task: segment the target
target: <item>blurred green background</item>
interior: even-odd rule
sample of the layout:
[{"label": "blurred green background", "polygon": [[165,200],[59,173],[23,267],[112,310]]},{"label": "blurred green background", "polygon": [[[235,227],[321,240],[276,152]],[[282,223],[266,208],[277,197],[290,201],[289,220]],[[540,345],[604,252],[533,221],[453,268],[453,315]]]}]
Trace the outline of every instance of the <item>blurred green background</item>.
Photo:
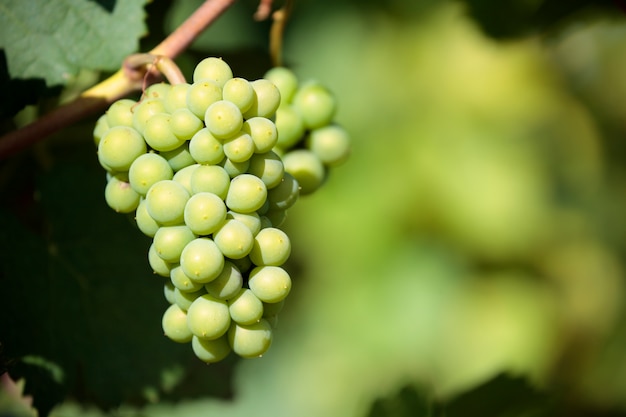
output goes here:
[{"label": "blurred green background", "polygon": [[[622,415],[626,413],[626,343],[624,253],[626,246],[626,153],[626,18],[615,6],[549,1],[378,2],[298,0],[285,32],[284,60],[302,80],[315,78],[330,87],[339,101],[337,119],[354,139],[351,160],[332,171],[327,183],[314,195],[302,197],[291,210],[284,226],[292,238],[293,254],[287,267],[295,281],[269,352],[258,360],[228,360],[208,367],[196,360],[188,346],[179,346],[162,337],[159,322],[166,305],[159,280],[151,276],[145,255],[149,244],[127,217],[110,212],[103,199],[105,176],[98,164],[90,134],[95,119],[82,122],[1,166],[3,208],[0,223],[2,297],[0,338],[12,377],[22,380],[36,403],[56,416],[270,416],[329,417]],[[238,76],[257,78],[270,66],[267,51],[268,24],[251,21],[255,2],[239,2],[177,61],[187,73],[203,55],[224,56]],[[145,50],[170,31],[201,2],[154,2],[147,6],[150,34],[141,46]],[[0,407],[29,415],[5,393],[0,393]]]}]

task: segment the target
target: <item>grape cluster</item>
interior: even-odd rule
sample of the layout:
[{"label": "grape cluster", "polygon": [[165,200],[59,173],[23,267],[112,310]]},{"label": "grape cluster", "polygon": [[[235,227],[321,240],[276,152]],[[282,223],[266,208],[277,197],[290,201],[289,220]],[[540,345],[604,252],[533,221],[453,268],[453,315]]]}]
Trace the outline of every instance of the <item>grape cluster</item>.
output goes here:
[{"label": "grape cluster", "polygon": [[[343,162],[347,156],[349,145],[345,132],[331,122],[335,109],[334,98],[320,85],[297,87],[297,79],[291,71],[283,67],[270,70],[266,77],[253,81],[234,76],[231,67],[222,59],[211,57],[201,61],[194,70],[192,83],[150,85],[138,101],[126,98],[116,101],[98,120],[94,129],[98,160],[107,173],[105,201],[116,212],[134,214],[138,229],[152,240],[147,256],[150,267],[158,275],[169,278],[164,285],[164,295],[169,304],[162,317],[162,327],[165,335],[175,342],[190,343],[196,356],[206,363],[221,361],[232,351],[243,357],[259,357],[270,347],[273,329],[292,285],[291,277],[283,266],[291,254],[291,240],[281,228],[288,210],[302,194],[310,193],[321,185],[329,168]],[[291,118],[281,115],[283,111],[292,114]]]},{"label": "grape cluster", "polygon": [[275,124],[280,133],[275,150],[282,158],[286,172],[295,177],[301,187],[300,194],[305,195],[314,192],[324,183],[331,169],[345,162],[350,152],[350,138],[345,129],[334,121],[336,110],[336,101],[330,90],[318,81],[310,80],[301,84],[293,72],[286,67],[273,67],[263,77],[275,84],[281,92],[281,101],[275,116]]}]

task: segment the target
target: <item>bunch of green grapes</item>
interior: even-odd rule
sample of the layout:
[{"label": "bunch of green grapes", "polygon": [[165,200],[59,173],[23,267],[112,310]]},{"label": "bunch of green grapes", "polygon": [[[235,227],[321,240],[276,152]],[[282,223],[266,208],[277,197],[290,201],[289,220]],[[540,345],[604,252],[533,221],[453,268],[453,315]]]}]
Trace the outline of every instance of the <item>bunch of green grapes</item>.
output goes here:
[{"label": "bunch of green grapes", "polygon": [[275,123],[280,134],[275,150],[282,157],[286,172],[294,176],[301,186],[301,195],[309,194],[315,191],[323,184],[332,168],[341,165],[348,159],[350,151],[350,137],[344,128],[334,121],[337,106],[335,97],[327,87],[318,81],[309,80],[301,84],[294,72],[285,67],[273,67],[263,77],[274,83],[281,93],[281,101],[275,117]]},{"label": "bunch of green grapes", "polygon": [[292,280],[284,265],[291,253],[290,239],[281,228],[289,209],[298,199],[304,188],[296,174],[288,171],[283,157],[285,148],[278,147],[282,133],[275,121],[281,101],[281,91],[273,82],[264,78],[253,81],[234,76],[230,66],[219,58],[210,57],[201,61],[194,70],[192,83],[171,84],[159,83],[147,88],[139,101],[124,98],[112,104],[96,123],[94,135],[99,163],[107,172],[105,199],[108,205],[117,212],[134,214],[138,229],[152,239],[147,258],[154,273],[167,278],[163,292],[169,304],[161,319],[164,334],[175,342],[190,343],[196,356],[206,363],[219,362],[232,352],[246,358],[259,357],[269,349],[277,318],[291,289]]}]

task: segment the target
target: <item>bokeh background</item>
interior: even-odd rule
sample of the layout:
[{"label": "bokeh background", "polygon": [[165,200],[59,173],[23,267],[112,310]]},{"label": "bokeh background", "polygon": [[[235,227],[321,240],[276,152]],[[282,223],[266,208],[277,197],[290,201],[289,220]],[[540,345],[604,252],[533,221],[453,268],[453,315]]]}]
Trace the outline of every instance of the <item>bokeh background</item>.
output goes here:
[{"label": "bokeh background", "polygon": [[[324,186],[313,195],[302,197],[291,210],[284,226],[292,238],[293,253],[287,267],[295,281],[269,352],[258,360],[229,360],[206,367],[189,350],[162,337],[159,321],[166,305],[159,280],[151,275],[145,256],[149,243],[129,218],[112,212],[103,201],[104,174],[98,164],[90,134],[95,119],[82,122],[2,165],[0,342],[11,373],[40,408],[56,416],[270,416],[329,417],[621,415],[626,414],[626,343],[624,253],[626,246],[626,153],[626,17],[617,2],[588,5],[582,2],[500,1],[297,1],[285,32],[283,58],[302,80],[317,79],[333,90],[340,106],[335,120],[349,130],[354,144],[349,162],[333,170]],[[270,65],[267,50],[268,22],[253,23],[254,1],[238,2],[176,61],[188,73],[202,56],[224,56],[238,76],[259,78]],[[149,34],[142,42],[144,51],[174,29],[201,1],[154,2],[147,5]],[[17,415],[31,414],[5,390],[0,393],[0,406]]]}]

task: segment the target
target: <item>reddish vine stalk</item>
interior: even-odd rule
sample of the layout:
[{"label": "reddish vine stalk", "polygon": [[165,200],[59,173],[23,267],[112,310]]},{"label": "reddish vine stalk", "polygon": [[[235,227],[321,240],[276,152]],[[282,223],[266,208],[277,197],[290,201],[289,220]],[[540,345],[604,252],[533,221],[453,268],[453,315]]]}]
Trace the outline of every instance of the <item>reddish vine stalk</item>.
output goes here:
[{"label": "reddish vine stalk", "polygon": [[[43,115],[35,121],[19,129],[9,132],[0,138],[0,160],[5,159],[46,138],[52,134],[106,108],[115,101],[133,92],[141,89],[141,79],[136,73],[127,71],[122,68],[105,80],[87,90],[74,100],[66,104],[62,105]],[[172,33],[148,53],[154,55],[158,55],[173,59],[188,47],[198,36],[237,0],[206,0],[195,12]]]}]

